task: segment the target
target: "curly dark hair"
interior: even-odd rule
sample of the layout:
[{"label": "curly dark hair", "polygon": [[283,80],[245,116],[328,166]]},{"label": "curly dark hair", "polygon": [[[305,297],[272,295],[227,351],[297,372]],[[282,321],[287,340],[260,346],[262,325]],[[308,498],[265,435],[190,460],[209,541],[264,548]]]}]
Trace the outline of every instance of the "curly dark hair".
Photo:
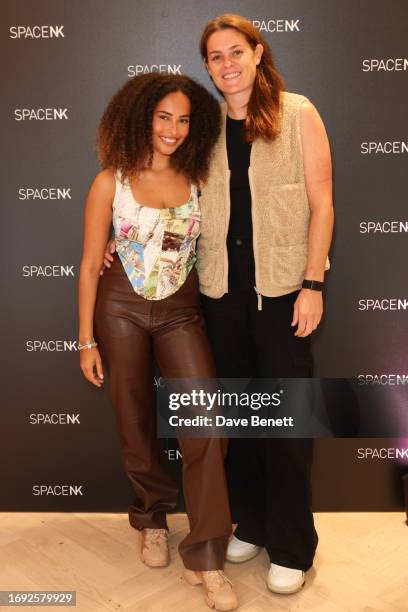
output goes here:
[{"label": "curly dark hair", "polygon": [[134,178],[141,170],[151,166],[152,154],[152,125],[154,110],[159,102],[168,94],[180,91],[189,99],[191,106],[189,133],[182,145],[171,155],[170,162],[173,168],[184,175],[193,183],[198,185],[207,178],[211,153],[220,132],[221,115],[219,103],[203,86],[187,76],[153,73],[150,73],[134,77],[126,82],[112,98],[103,115],[97,131],[97,153],[102,168],[121,172],[122,180]]}]

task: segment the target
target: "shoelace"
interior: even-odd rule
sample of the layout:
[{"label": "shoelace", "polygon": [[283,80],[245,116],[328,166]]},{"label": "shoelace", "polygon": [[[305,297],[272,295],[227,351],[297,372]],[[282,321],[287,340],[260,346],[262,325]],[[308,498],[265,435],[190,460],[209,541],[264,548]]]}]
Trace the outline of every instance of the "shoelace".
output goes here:
[{"label": "shoelace", "polygon": [[166,530],[164,529],[146,529],[145,532],[145,542],[147,546],[151,545],[152,544],[158,544],[165,543],[166,539]]},{"label": "shoelace", "polygon": [[221,570],[214,570],[212,571],[206,571],[202,573],[203,577],[205,576],[205,581],[207,586],[211,591],[215,588],[222,587],[227,582],[232,586],[231,582],[225,575]]}]

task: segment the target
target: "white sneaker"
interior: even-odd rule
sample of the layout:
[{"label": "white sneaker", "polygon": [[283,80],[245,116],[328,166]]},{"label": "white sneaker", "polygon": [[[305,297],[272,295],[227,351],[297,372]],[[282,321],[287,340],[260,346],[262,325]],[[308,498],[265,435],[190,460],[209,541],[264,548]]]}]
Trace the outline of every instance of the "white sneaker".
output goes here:
[{"label": "white sneaker", "polygon": [[289,568],[271,563],[271,564],[267,579],[267,586],[272,592],[283,594],[291,594],[295,593],[301,589],[305,582],[305,573],[301,570]]},{"label": "white sneaker", "polygon": [[260,551],[261,547],[255,545],[250,543],[239,540],[236,536],[232,535],[228,545],[226,557],[227,560],[233,563],[241,563],[249,560],[255,557]]}]

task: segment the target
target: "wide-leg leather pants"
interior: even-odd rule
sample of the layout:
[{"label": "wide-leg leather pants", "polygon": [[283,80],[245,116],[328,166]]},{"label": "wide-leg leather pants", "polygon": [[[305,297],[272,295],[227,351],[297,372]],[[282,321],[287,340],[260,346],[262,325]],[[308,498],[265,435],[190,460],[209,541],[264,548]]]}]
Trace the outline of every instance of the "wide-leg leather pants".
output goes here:
[{"label": "wide-leg leather pants", "polygon": [[[162,442],[156,436],[156,405],[153,375],[153,356],[157,361],[163,378],[215,378],[215,367],[207,339],[200,307],[200,296],[196,269],[192,270],[182,287],[174,294],[162,300],[147,300],[135,293],[119,258],[116,254],[112,267],[104,273],[99,283],[95,312],[95,337],[98,342],[103,364],[108,373],[110,395],[117,417],[123,463],[134,490],[135,498],[129,509],[130,524],[136,529],[151,528],[167,528],[166,513],[175,509],[178,497],[177,485],[167,466]],[[193,571],[223,569],[231,524],[224,462],[228,441],[217,438],[181,438],[179,442],[183,458],[183,487],[190,532],[180,544],[179,551],[185,566]]]}]

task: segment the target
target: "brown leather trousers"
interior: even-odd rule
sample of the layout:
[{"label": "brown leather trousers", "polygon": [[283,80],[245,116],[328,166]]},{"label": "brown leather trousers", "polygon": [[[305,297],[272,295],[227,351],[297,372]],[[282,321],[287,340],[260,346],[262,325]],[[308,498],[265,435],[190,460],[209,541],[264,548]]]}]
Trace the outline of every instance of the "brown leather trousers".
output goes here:
[{"label": "brown leather trousers", "polygon": [[[156,406],[153,365],[154,355],[164,378],[215,378],[215,367],[205,332],[204,321],[201,313],[198,280],[196,270],[192,270],[184,284],[176,293],[162,300],[147,300],[135,293],[119,258],[116,254],[111,270],[106,270],[99,283],[95,312],[95,331],[104,367],[108,371],[110,397],[116,412],[123,463],[134,490],[135,498],[129,509],[130,524],[136,529],[151,528],[167,528],[166,513],[175,509],[178,498],[178,487],[168,468],[163,443],[156,435]],[[223,569],[231,524],[224,461],[228,440],[213,438],[179,439],[183,460],[183,487],[190,531],[178,547],[185,566],[193,571]]]}]

